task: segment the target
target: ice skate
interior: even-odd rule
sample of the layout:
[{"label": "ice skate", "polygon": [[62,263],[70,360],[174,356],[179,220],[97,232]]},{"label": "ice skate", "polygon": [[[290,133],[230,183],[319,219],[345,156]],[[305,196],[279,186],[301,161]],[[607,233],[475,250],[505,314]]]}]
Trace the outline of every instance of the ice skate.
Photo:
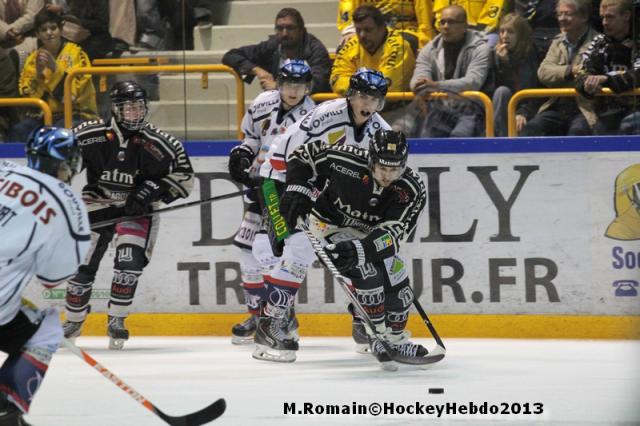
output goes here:
[{"label": "ice skate", "polygon": [[383,370],[390,371],[397,371],[398,367],[396,363],[392,360],[387,351],[382,344],[379,339],[373,338],[371,339],[370,348],[371,354],[380,362],[380,366]]},{"label": "ice skate", "polygon": [[232,344],[239,345],[246,344],[254,342],[254,337],[257,327],[258,319],[258,315],[252,314],[245,321],[241,323],[235,324],[232,328]]},{"label": "ice skate", "polygon": [[32,426],[24,420],[22,412],[12,403],[7,400],[6,396],[3,393],[0,397],[0,425],[3,426]]},{"label": "ice skate", "polygon": [[110,339],[109,344],[109,349],[114,350],[122,350],[125,341],[129,339],[129,333],[124,324],[125,317],[108,316],[108,328],[107,333]]},{"label": "ice skate", "polygon": [[258,323],[255,338],[256,348],[252,355],[256,359],[278,362],[294,362],[296,358],[295,353],[299,347],[297,342],[288,337],[287,328],[287,321],[286,317],[280,318],[271,317],[266,315],[263,308]]},{"label": "ice skate", "polygon": [[81,335],[82,328],[84,321],[76,322],[67,320],[62,325],[63,329],[64,337],[70,341],[75,344],[75,339]]},{"label": "ice skate", "polygon": [[286,320],[284,330],[286,334],[286,338],[294,341],[295,342],[299,342],[299,335],[298,333],[299,323],[296,316],[295,308],[291,307],[286,316]]},{"label": "ice skate", "polygon": [[362,354],[369,354],[371,350],[368,337],[366,331],[365,325],[363,320],[355,316],[355,309],[352,303],[349,303],[348,310],[352,316],[352,337],[356,345],[356,352]]}]

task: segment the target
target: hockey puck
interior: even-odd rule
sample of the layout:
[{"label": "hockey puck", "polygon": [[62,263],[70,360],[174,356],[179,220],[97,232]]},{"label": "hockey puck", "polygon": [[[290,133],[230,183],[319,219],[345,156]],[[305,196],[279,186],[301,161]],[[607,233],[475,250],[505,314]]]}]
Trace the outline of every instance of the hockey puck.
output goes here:
[{"label": "hockey puck", "polygon": [[428,391],[429,394],[443,394],[444,392],[444,388],[429,388]]}]

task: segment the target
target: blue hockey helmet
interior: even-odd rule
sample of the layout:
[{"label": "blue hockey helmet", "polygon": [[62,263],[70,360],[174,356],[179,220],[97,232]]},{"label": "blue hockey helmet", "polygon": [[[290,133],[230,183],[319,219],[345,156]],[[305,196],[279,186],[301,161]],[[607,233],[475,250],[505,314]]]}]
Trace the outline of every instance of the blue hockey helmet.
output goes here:
[{"label": "blue hockey helmet", "polygon": [[381,72],[372,69],[361,67],[351,77],[347,96],[349,96],[356,92],[360,92],[372,96],[383,98],[386,96],[388,89],[388,81]]},{"label": "blue hockey helmet", "polygon": [[80,172],[82,168],[82,156],[74,134],[70,129],[47,126],[42,126],[31,133],[27,141],[26,148],[27,163],[29,167],[52,176],[65,182],[69,183],[74,175]]},{"label": "blue hockey helmet", "polygon": [[299,59],[286,59],[278,73],[277,80],[279,84],[286,82],[297,83],[302,83],[309,84],[312,80],[311,69],[306,61]]}]

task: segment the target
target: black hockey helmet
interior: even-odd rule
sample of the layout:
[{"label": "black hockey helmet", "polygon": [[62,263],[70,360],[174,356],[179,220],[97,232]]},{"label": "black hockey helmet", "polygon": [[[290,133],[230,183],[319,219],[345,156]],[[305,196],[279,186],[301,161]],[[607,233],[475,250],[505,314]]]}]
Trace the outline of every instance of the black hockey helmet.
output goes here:
[{"label": "black hockey helmet", "polygon": [[369,147],[370,169],[376,164],[388,167],[397,167],[405,169],[408,157],[408,144],[403,133],[389,130],[378,129],[375,133],[373,139],[371,139]]},{"label": "black hockey helmet", "polygon": [[32,132],[28,139],[25,147],[28,167],[52,176],[65,182],[70,183],[73,176],[81,171],[82,167],[82,155],[73,132],[68,129],[48,126],[42,126]]},{"label": "black hockey helmet", "polygon": [[386,96],[388,88],[388,81],[381,72],[372,69],[361,67],[351,77],[348,91],[347,92],[347,97],[356,92],[360,92],[372,96],[382,98]]},{"label": "black hockey helmet", "polygon": [[[136,82],[131,80],[116,82],[111,89],[110,94],[112,105],[111,110],[113,116],[118,124],[129,130],[135,131],[139,130],[145,126],[148,112],[146,91]],[[124,107],[125,105],[134,110],[125,112]]]},{"label": "black hockey helmet", "polygon": [[312,75],[310,67],[306,61],[299,59],[286,59],[279,71],[277,78],[278,85],[287,82],[302,84],[310,84],[312,80]]}]

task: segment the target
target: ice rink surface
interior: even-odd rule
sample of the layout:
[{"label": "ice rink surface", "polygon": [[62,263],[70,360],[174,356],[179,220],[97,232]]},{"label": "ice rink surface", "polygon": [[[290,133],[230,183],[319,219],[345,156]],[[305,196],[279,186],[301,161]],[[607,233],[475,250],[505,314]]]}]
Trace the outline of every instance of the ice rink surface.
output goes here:
[{"label": "ice rink surface", "polygon": [[[297,361],[292,364],[279,364],[251,359],[252,346],[231,346],[229,338],[133,337],[121,352],[108,351],[106,338],[89,337],[78,339],[77,343],[107,368],[169,415],[181,415],[198,410],[223,396],[227,403],[227,411],[211,425],[394,425],[421,424],[518,425],[523,424],[566,425],[640,425],[640,341],[445,339],[447,358],[425,371],[403,365],[398,372],[382,371],[372,357],[355,353],[350,338],[302,338]],[[54,357],[46,378],[27,418],[35,426],[145,426],[165,423],[69,351],[61,349]],[[354,404],[392,403],[415,407],[450,403],[483,405],[517,403],[534,411],[534,403],[542,403],[543,413],[538,415],[443,415],[439,420],[435,414],[399,415],[284,415],[284,405],[294,403],[297,411],[305,404],[350,406]],[[429,388],[444,388],[444,394],[429,394]],[[427,339],[416,339],[432,348],[433,342]]]}]

